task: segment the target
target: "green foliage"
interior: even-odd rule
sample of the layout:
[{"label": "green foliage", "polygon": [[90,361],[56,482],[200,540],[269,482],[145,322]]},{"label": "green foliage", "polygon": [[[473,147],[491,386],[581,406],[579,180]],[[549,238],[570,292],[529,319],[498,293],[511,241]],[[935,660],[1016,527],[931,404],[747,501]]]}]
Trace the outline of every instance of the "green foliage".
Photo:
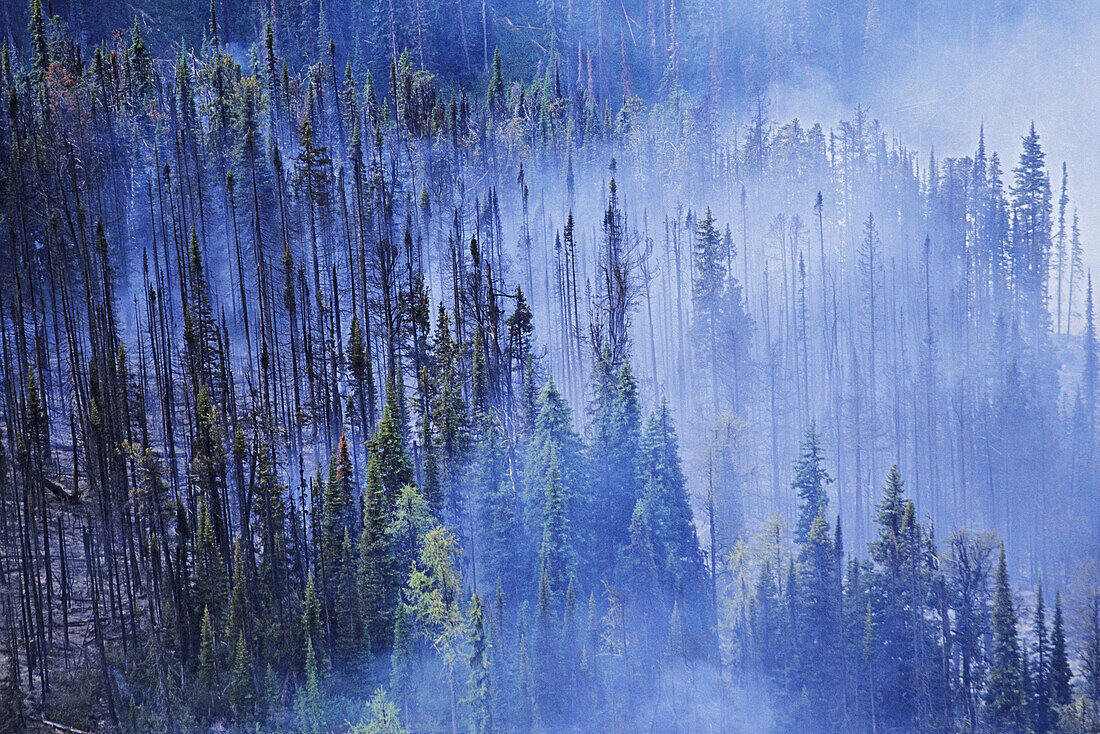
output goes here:
[{"label": "green foliage", "polygon": [[475,593],[471,601],[469,617],[470,635],[468,663],[470,670],[467,703],[470,708],[471,728],[474,734],[485,734],[493,730],[492,710],[493,711],[491,658],[487,633],[484,609],[480,597]]},{"label": "green foliage", "polygon": [[298,728],[308,734],[319,734],[325,730],[324,704],[321,697],[319,668],[311,639],[307,636],[305,642],[305,653],[304,660],[305,682],[302,688],[298,692],[295,704]]},{"label": "green foliage", "polygon": [[686,482],[681,465],[678,442],[667,401],[662,401],[648,419],[641,441],[640,475],[643,482],[642,496],[653,534],[653,550],[658,562],[661,584],[667,597],[671,599],[681,586],[690,589],[703,572],[702,561],[690,507]]},{"label": "green foliage", "polygon": [[1072,673],[1069,662],[1061,598],[1060,592],[1056,597],[1051,639],[1050,686],[1052,701],[1055,706],[1067,706],[1071,701],[1071,687]]},{"label": "green foliage", "polygon": [[367,720],[354,725],[349,729],[349,734],[405,734],[409,731],[401,724],[396,705],[389,698],[385,690],[379,687],[371,697],[368,706],[368,716]]},{"label": "green foliage", "polygon": [[551,595],[563,596],[572,575],[574,553],[569,541],[568,524],[558,461],[555,449],[551,444],[550,450],[545,492],[542,539],[539,551],[539,558],[545,582],[548,586]]},{"label": "green foliage", "polygon": [[255,717],[256,697],[251,659],[245,641],[243,634],[239,634],[235,645],[229,682],[226,692],[226,698],[236,720],[246,725]]},{"label": "green foliage", "polygon": [[795,533],[796,541],[803,544],[807,542],[813,525],[819,514],[823,516],[828,504],[828,498],[825,487],[833,481],[823,466],[824,459],[821,449],[819,435],[816,430],[815,422],[811,421],[802,444],[799,458],[795,465],[795,476],[791,486],[796,492],[800,501],[798,520]]},{"label": "green foliage", "polygon": [[1024,684],[1021,671],[1022,663],[1021,653],[1017,632],[1017,619],[1010,588],[1003,546],[1000,552],[994,586],[994,599],[992,613],[993,644],[990,653],[989,674],[985,697],[990,719],[1000,732],[1022,732],[1027,730],[1027,715]]}]

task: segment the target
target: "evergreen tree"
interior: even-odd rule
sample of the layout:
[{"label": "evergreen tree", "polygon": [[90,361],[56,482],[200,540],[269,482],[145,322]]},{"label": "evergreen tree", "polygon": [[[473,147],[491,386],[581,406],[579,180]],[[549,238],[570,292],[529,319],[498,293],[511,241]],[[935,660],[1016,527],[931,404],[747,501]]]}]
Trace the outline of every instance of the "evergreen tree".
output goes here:
[{"label": "evergreen tree", "polygon": [[586,472],[584,463],[582,441],[572,427],[572,411],[551,380],[540,396],[535,432],[527,452],[525,463],[524,502],[525,531],[532,540],[541,539],[546,512],[545,503],[550,482],[551,455],[556,456],[562,500],[575,552],[584,556],[591,543],[581,534],[590,526],[587,522],[590,497],[584,494]]},{"label": "evergreen tree", "polygon": [[305,655],[304,659],[305,683],[298,693],[296,708],[298,723],[302,731],[312,734],[320,734],[324,729],[324,710],[320,692],[319,669],[313,645],[308,635],[305,641]]},{"label": "evergreen tree", "polygon": [[992,628],[993,640],[990,652],[988,679],[985,697],[988,714],[992,723],[1001,732],[1025,732],[1028,727],[1024,685],[1021,672],[1023,663],[1016,628],[1016,615],[1009,585],[1003,546],[1000,552],[994,586],[994,603],[992,613]]},{"label": "evergreen tree", "polygon": [[594,465],[602,465],[602,471],[593,473],[593,480],[598,483],[595,501],[606,509],[606,514],[591,531],[597,541],[595,550],[601,566],[608,567],[627,540],[627,534],[638,491],[637,468],[641,423],[636,384],[629,362],[625,362],[617,372],[613,369],[611,349],[605,345],[594,369],[594,384],[596,395],[592,412],[592,438],[589,450]]},{"label": "evergreen tree", "polygon": [[1050,686],[1052,703],[1057,706],[1065,706],[1070,703],[1072,690],[1071,686],[1072,672],[1069,663],[1060,592],[1056,596],[1051,638],[1050,667]]},{"label": "evergreen tree", "polygon": [[573,562],[573,550],[569,541],[569,529],[561,478],[556,451],[551,444],[550,449],[545,492],[543,526],[539,557],[543,578],[540,582],[548,584],[549,594],[553,597],[563,598],[564,592],[572,576]]},{"label": "evergreen tree", "polygon": [[494,117],[499,119],[504,115],[507,103],[505,86],[502,68],[502,60],[499,48],[494,51],[492,70],[489,83],[487,98],[487,105],[490,112]]},{"label": "evergreen tree", "polygon": [[474,465],[474,483],[477,493],[480,544],[481,548],[480,566],[486,578],[494,579],[512,589],[518,588],[524,560],[519,548],[521,544],[518,499],[512,479],[513,475],[506,469],[500,432],[496,420],[487,415],[482,418]]},{"label": "evergreen tree", "polygon": [[410,701],[412,694],[413,674],[412,641],[406,604],[400,602],[395,605],[394,616],[393,647],[390,658],[390,675],[391,687],[397,697],[403,720],[408,721],[410,714]]},{"label": "evergreen tree", "polygon": [[211,687],[217,682],[217,664],[212,621],[208,605],[204,610],[200,628],[200,635],[199,674],[198,678],[201,686],[209,694]]},{"label": "evergreen tree", "polygon": [[226,696],[234,716],[241,724],[246,724],[253,718],[255,709],[255,693],[253,679],[252,663],[245,642],[243,634],[239,634],[234,649],[230,679],[226,692]]},{"label": "evergreen tree", "polygon": [[804,674],[809,721],[825,721],[834,718],[839,695],[834,659],[839,642],[839,585],[833,543],[828,523],[822,506],[813,522],[801,552],[799,588],[801,596],[800,605],[802,615],[798,636],[799,668]]},{"label": "evergreen tree", "polygon": [[1048,732],[1053,724],[1052,698],[1053,690],[1051,676],[1051,652],[1048,638],[1041,578],[1038,586],[1034,622],[1034,633],[1035,637],[1034,658],[1032,669],[1032,728],[1037,732]]},{"label": "evergreen tree", "polygon": [[1051,243],[1051,219],[1052,211],[1050,181],[1045,168],[1045,157],[1033,122],[1027,136],[1023,137],[1023,148],[1018,166],[1014,171],[1015,180],[1012,191],[1014,223],[1012,245],[1012,266],[1027,308],[1028,328],[1036,330],[1047,325],[1049,314],[1045,307],[1046,287],[1049,274],[1049,259]]},{"label": "evergreen tree", "polygon": [[695,528],[693,524],[686,483],[680,460],[678,442],[667,402],[663,401],[648,418],[641,440],[640,474],[643,482],[642,495],[653,532],[654,551],[658,560],[662,585],[668,599],[682,586],[690,590],[701,577],[703,567]]},{"label": "evergreen tree", "polygon": [[470,672],[468,701],[471,711],[471,728],[474,734],[486,734],[494,729],[492,717],[493,705],[491,690],[492,674],[490,668],[492,657],[489,652],[484,610],[480,597],[475,593],[471,601],[470,624],[470,650],[468,661]]},{"label": "evergreen tree", "polygon": [[807,542],[812,526],[819,514],[823,514],[829,504],[825,487],[833,481],[823,466],[824,461],[815,422],[811,420],[804,437],[799,458],[795,465],[795,477],[791,485],[798,495],[800,502],[799,514],[795,535],[796,542],[803,544]]},{"label": "evergreen tree", "polygon": [[389,514],[379,459],[376,454],[368,461],[367,478],[363,499],[364,509],[363,529],[360,534],[357,594],[361,608],[361,616],[371,648],[376,653],[387,649],[392,631],[391,622],[388,615],[393,573],[392,556],[388,534]]},{"label": "evergreen tree", "polygon": [[[406,426],[403,419],[405,413],[401,393],[391,380],[387,389],[387,398],[378,429],[372,437],[370,443],[370,462],[374,462],[380,483],[381,494],[384,499],[388,515],[397,500],[401,487],[414,481],[411,461],[408,456],[406,445]],[[368,464],[368,479],[371,471]]]}]

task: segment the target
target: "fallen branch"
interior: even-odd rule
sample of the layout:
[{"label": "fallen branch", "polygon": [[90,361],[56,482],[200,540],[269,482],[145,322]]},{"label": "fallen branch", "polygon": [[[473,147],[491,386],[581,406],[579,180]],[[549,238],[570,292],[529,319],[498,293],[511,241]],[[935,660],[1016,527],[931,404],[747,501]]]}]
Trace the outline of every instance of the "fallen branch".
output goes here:
[{"label": "fallen branch", "polygon": [[43,718],[39,718],[38,721],[44,725],[58,731],[65,732],[72,734],[92,734],[94,733],[50,721]]}]

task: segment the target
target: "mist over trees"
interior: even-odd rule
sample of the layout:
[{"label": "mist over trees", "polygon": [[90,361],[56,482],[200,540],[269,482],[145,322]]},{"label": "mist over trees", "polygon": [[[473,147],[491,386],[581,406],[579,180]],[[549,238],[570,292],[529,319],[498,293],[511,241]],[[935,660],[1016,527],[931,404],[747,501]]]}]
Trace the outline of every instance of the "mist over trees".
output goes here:
[{"label": "mist over trees", "polygon": [[[1072,164],[1046,158],[1040,117],[1013,150],[991,151],[979,127],[970,156],[943,158],[894,138],[859,103],[836,127],[772,117],[779,89],[825,77],[856,100],[872,67],[895,60],[924,30],[874,0],[842,13],[824,3],[563,2],[214,2],[202,13],[170,1],[129,6],[33,2],[3,7],[0,52],[0,406],[0,731],[860,731],[1100,732],[1100,457],[1096,456],[1098,343]],[[997,28],[1024,3],[936,4],[930,28]]]}]

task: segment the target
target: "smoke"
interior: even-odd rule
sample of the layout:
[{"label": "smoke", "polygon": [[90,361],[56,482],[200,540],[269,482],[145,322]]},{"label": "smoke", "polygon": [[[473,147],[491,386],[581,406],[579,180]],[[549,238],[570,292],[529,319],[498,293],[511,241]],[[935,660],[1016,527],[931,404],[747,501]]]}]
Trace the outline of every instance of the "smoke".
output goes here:
[{"label": "smoke", "polygon": [[971,15],[969,27],[952,34],[926,34],[912,49],[900,48],[894,62],[867,74],[867,98],[861,101],[882,122],[884,129],[922,152],[925,165],[932,149],[938,157],[972,155],[976,148],[980,127],[984,125],[987,149],[1000,152],[1007,186],[1019,155],[1021,138],[1034,121],[1045,151],[1055,203],[1059,192],[1062,161],[1068,163],[1070,203],[1067,220],[1075,206],[1079,209],[1086,267],[1100,266],[1100,249],[1090,246],[1100,231],[1100,211],[1089,204],[1100,195],[1100,56],[1094,50],[1100,26],[1100,4],[1058,1],[1030,3],[1008,20]]}]

